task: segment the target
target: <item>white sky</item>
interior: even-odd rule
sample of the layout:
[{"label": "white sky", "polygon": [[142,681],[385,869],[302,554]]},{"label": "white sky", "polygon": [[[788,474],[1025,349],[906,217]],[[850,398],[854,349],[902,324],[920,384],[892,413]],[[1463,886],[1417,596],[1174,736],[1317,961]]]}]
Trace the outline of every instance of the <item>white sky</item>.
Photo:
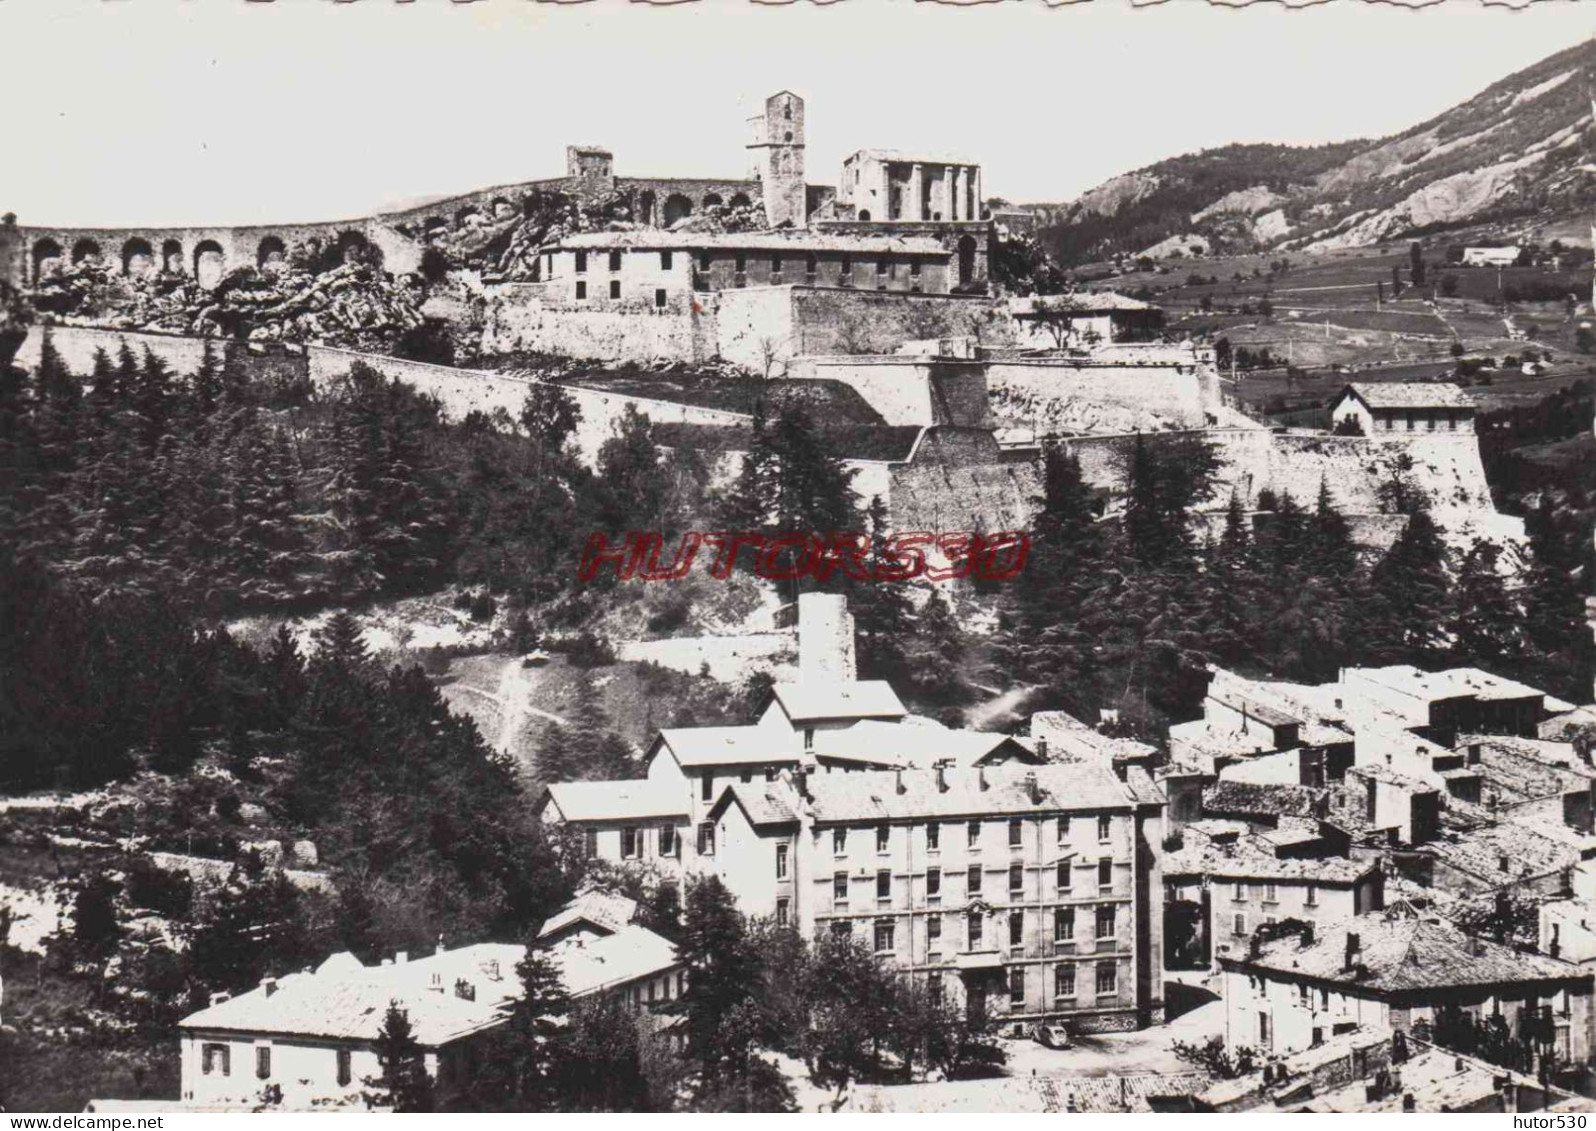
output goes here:
[{"label": "white sky", "polygon": [[827,6],[709,0],[669,7],[604,0],[568,5],[512,0],[331,3],[327,0],[5,0],[0,3],[0,69],[6,153],[0,159],[0,210],[15,210],[22,224],[103,226],[311,221],[364,215],[384,205],[563,173],[563,146],[574,141],[610,146],[620,175],[743,175],[745,119],[767,93],[790,87],[808,100],[808,180],[834,184],[843,155],[866,146],[965,153],[984,164],[986,193],[1018,200],[1065,200],[1113,175],[1177,154],[1238,140],[1313,143],[1394,133],[1456,104],[1494,81],[1596,32],[1596,14],[1573,0],[1540,0],[1524,10],[1453,0],[1423,9],[1341,0],[1293,11],[1269,2],[1236,9],[1180,0],[1135,9],[1118,0],[1046,8],[1037,0],[965,7],[900,0],[848,0]]}]

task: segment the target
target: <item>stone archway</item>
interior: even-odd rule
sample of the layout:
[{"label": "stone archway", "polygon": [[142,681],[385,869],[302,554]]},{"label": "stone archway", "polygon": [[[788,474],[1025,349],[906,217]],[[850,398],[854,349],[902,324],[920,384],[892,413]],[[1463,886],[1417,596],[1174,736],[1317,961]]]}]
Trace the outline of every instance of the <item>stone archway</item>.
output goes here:
[{"label": "stone archway", "polygon": [[47,264],[54,263],[58,268],[64,255],[62,247],[53,239],[45,238],[35,241],[32,252],[33,280],[36,284],[43,275]]},{"label": "stone archway", "polygon": [[91,238],[85,237],[77,241],[72,248],[71,261],[74,266],[86,262],[100,263],[103,258],[103,253],[99,243]]},{"label": "stone archway", "polygon": [[121,250],[121,266],[123,275],[143,277],[151,273],[155,266],[154,250],[148,241],[140,237],[133,237],[126,241]]},{"label": "stone archway", "polygon": [[224,250],[216,240],[204,240],[195,246],[193,274],[196,282],[205,289],[214,289],[221,281],[225,274],[226,262]]},{"label": "stone archway", "polygon": [[180,275],[184,273],[184,258],[182,245],[180,241],[173,239],[169,239],[163,242],[161,253],[161,269],[169,274]]},{"label": "stone archway", "polygon": [[733,208],[746,208],[751,206],[751,200],[746,194],[739,192],[730,198],[729,206]]},{"label": "stone archway", "polygon": [[858,220],[861,222],[868,222],[872,220],[871,212],[867,209],[861,209],[858,214]]},{"label": "stone archway", "polygon": [[673,193],[665,199],[663,218],[665,227],[669,227],[678,221],[691,215],[693,210],[692,202],[684,195],[677,193]]},{"label": "stone archway", "polygon": [[287,259],[287,250],[284,241],[275,235],[267,235],[260,240],[257,250],[257,268],[263,268],[275,264],[282,264]]},{"label": "stone archway", "polygon": [[657,226],[655,213],[656,205],[656,194],[650,190],[642,192],[638,200],[636,221],[651,227]]}]

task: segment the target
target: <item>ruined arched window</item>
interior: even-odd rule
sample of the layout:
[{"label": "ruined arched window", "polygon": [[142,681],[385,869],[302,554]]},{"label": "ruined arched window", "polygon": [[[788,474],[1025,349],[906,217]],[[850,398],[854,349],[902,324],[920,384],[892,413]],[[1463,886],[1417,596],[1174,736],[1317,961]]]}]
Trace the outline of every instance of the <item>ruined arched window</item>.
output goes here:
[{"label": "ruined arched window", "polygon": [[101,247],[95,240],[88,238],[82,238],[75,243],[72,250],[71,260],[74,265],[86,262],[93,262],[98,263],[103,257]]},{"label": "ruined arched window", "polygon": [[720,206],[723,202],[719,194],[711,192],[705,194],[702,201],[703,207],[707,208],[711,207]]},{"label": "ruined arched window", "polygon": [[430,243],[439,233],[448,228],[448,223],[443,217],[433,216],[427,218],[423,223],[423,240]]},{"label": "ruined arched window", "polygon": [[286,258],[286,246],[282,239],[274,235],[268,235],[259,242],[257,253],[257,266],[263,268],[270,264],[282,263]]},{"label": "ruined arched window", "polygon": [[45,274],[59,267],[63,256],[61,245],[52,239],[45,238],[35,242],[32,254],[33,268],[33,276],[35,283]]},{"label": "ruined arched window", "polygon": [[507,199],[500,197],[495,197],[491,203],[492,214],[496,220],[511,217],[514,213],[514,207]]},{"label": "ruined arched window", "polygon": [[730,206],[734,208],[748,208],[751,204],[751,200],[745,193],[737,193],[730,199]]},{"label": "ruined arched window", "polygon": [[155,257],[151,244],[143,238],[133,237],[124,243],[121,253],[122,274],[132,276],[143,276],[149,273],[155,265]]},{"label": "ruined arched window", "polygon": [[182,244],[179,240],[169,239],[163,242],[161,253],[162,263],[162,269],[166,272],[176,275],[184,273],[184,260]]},{"label": "ruined arched window", "polygon": [[213,240],[205,240],[197,245],[194,252],[194,277],[201,287],[208,289],[216,287],[222,279],[225,269],[225,254],[220,244]]},{"label": "ruined arched window", "polygon": [[858,220],[862,222],[869,222],[871,219],[871,212],[867,209],[861,209],[858,214]]},{"label": "ruined arched window", "polygon": [[966,235],[959,240],[957,247],[958,261],[957,266],[958,282],[961,286],[969,284],[974,278],[976,244],[973,237]]},{"label": "ruined arched window", "polygon": [[637,211],[637,221],[650,226],[654,226],[656,221],[655,214],[656,196],[653,191],[645,191],[639,196]]},{"label": "ruined arched window", "polygon": [[674,193],[666,198],[664,205],[664,223],[667,227],[692,214],[693,208],[691,201],[685,195]]}]

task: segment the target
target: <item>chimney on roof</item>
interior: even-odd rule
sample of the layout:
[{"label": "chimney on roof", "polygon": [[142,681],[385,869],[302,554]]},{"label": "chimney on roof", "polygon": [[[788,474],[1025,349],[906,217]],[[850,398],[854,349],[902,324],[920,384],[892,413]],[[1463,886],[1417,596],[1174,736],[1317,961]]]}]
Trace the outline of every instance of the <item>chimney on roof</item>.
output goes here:
[{"label": "chimney on roof", "polygon": [[1349,931],[1346,936],[1344,970],[1352,970],[1361,951],[1361,942],[1359,934]]},{"label": "chimney on roof", "polygon": [[1482,747],[1480,742],[1474,742],[1467,745],[1467,764],[1472,765],[1478,765],[1481,760],[1481,753]]},{"label": "chimney on roof", "polygon": [[899,795],[905,794],[907,790],[903,780],[903,769],[900,767],[895,770],[895,792]]},{"label": "chimney on roof", "polygon": [[1035,739],[1036,752],[1039,758],[1045,762],[1048,758],[1048,740],[1044,735]]},{"label": "chimney on roof", "polygon": [[1024,783],[1027,794],[1032,804],[1037,805],[1041,804],[1043,797],[1036,773],[1028,772],[1024,778]]},{"label": "chimney on roof", "polygon": [[393,964],[392,959],[386,957],[381,959],[380,965],[384,967],[390,966]]},{"label": "chimney on roof", "polygon": [[977,767],[979,789],[982,791],[988,790],[989,786],[985,771],[985,767]]},{"label": "chimney on roof", "polygon": [[799,595],[798,606],[799,682],[806,685],[852,683],[857,679],[855,651],[854,617],[848,612],[845,596],[811,592]]},{"label": "chimney on roof", "polygon": [[1312,946],[1315,941],[1315,928],[1313,922],[1305,922],[1300,930],[1299,936],[1301,947],[1305,949]]},{"label": "chimney on roof", "polygon": [[1416,1102],[1413,1094],[1410,1092],[1403,1095],[1402,1110],[1405,1113],[1412,1113],[1416,1111]]},{"label": "chimney on roof", "polygon": [[445,953],[444,935],[440,932],[437,937],[434,955],[441,955]]},{"label": "chimney on roof", "polygon": [[940,793],[946,793],[949,789],[946,778],[946,763],[938,762],[934,768],[937,788]]},{"label": "chimney on roof", "polygon": [[278,989],[278,981],[276,977],[267,974],[261,981],[260,986],[264,996],[268,998],[274,995]]},{"label": "chimney on roof", "polygon": [[408,961],[408,951],[396,951],[395,960],[395,965],[405,965]]},{"label": "chimney on roof", "polygon": [[211,1006],[215,1006],[229,1000],[232,995],[227,991],[211,992],[209,1002]]}]

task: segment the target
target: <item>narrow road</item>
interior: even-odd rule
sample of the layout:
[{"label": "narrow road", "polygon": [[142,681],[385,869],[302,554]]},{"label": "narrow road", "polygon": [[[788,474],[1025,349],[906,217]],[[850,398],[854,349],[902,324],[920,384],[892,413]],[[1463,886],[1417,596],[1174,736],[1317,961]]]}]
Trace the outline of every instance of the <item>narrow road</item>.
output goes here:
[{"label": "narrow road", "polygon": [[530,704],[528,700],[533,684],[525,676],[519,660],[509,660],[501,672],[498,694],[462,682],[453,684],[453,689],[464,691],[494,703],[499,707],[501,718],[498,734],[493,741],[494,747],[502,752],[510,752],[513,743],[528,715],[534,715],[562,725],[569,725],[566,719]]}]

